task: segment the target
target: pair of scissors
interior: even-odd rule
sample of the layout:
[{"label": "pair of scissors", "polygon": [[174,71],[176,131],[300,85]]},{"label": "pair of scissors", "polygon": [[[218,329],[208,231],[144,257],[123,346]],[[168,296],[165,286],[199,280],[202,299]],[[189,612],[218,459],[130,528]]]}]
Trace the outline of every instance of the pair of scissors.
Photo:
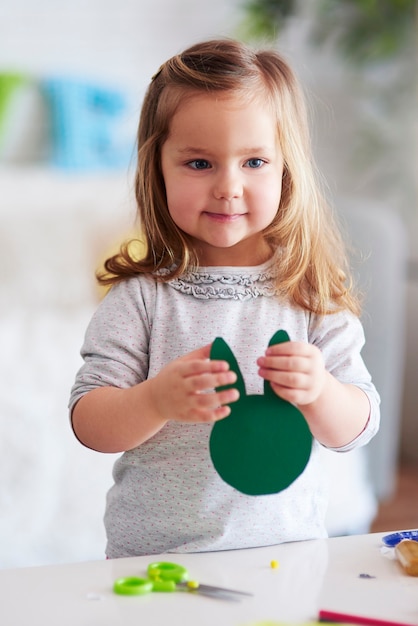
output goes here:
[{"label": "pair of scissors", "polygon": [[170,592],[178,590],[183,590],[221,599],[230,600],[238,600],[240,596],[252,596],[252,593],[239,591],[210,585],[203,585],[190,579],[188,570],[184,567],[175,563],[167,562],[152,562],[147,569],[147,578],[133,577],[119,578],[114,582],[113,590],[116,594],[133,596],[140,595],[144,595],[153,592]]}]

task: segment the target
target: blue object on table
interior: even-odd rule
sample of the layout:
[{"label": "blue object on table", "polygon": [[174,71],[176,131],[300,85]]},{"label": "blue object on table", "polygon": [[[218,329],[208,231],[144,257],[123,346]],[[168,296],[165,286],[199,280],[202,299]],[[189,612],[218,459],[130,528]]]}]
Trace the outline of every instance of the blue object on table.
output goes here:
[{"label": "blue object on table", "polygon": [[409,531],[402,531],[389,534],[382,537],[382,540],[385,545],[389,547],[394,547],[404,539],[408,539],[418,541],[418,530],[413,530]]}]

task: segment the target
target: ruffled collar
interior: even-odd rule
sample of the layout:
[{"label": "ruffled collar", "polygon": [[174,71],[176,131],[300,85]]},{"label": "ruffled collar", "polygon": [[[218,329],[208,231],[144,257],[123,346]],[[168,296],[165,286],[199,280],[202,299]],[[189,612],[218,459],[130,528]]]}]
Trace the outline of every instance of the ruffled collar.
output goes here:
[{"label": "ruffled collar", "polygon": [[183,294],[190,295],[198,299],[216,299],[244,301],[261,296],[271,297],[277,293],[274,268],[271,260],[266,263],[253,267],[201,267],[197,271],[185,273],[181,277],[167,281],[170,286]]}]

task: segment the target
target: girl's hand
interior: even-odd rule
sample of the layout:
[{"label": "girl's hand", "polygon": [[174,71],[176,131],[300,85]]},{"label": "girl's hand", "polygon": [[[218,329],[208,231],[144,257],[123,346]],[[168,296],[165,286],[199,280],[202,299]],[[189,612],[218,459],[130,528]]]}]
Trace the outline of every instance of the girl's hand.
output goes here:
[{"label": "girl's hand", "polygon": [[239,392],[235,389],[229,389],[218,392],[214,391],[216,387],[233,384],[237,378],[236,374],[229,370],[229,364],[224,361],[209,360],[210,344],[173,361],[166,366],[151,381],[151,391],[155,407],[159,415],[166,420],[173,420],[185,422],[213,422],[226,417],[230,414],[230,408],[226,405],[239,399]]},{"label": "girl's hand", "polygon": [[266,350],[265,355],[257,360],[260,376],[271,383],[272,388],[277,395],[297,406],[302,407],[316,401],[325,387],[327,376],[321,352],[316,346],[308,343],[290,341],[271,346]]}]

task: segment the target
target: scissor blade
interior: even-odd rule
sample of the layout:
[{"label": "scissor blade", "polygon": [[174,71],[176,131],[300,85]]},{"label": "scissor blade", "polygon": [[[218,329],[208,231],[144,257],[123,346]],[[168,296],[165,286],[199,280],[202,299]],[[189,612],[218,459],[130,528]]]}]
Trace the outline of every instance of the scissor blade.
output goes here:
[{"label": "scissor blade", "polygon": [[214,586],[203,584],[199,584],[198,590],[212,591],[218,593],[222,593],[236,595],[249,596],[253,596],[253,594],[249,592],[240,591],[227,588]]},{"label": "scissor blade", "polygon": [[194,593],[208,597],[220,600],[225,600],[235,602],[240,602],[241,598],[234,594],[227,593],[222,591],[210,589],[203,589],[200,587],[194,590],[188,590],[192,593]]},{"label": "scissor blade", "polygon": [[201,595],[205,595],[211,597],[236,601],[240,601],[238,596],[250,596],[254,595],[251,593],[234,590],[222,587],[213,586],[204,584],[200,584],[195,588],[190,586],[187,582],[183,582],[178,584],[177,586],[187,590],[190,592],[200,593]]}]

